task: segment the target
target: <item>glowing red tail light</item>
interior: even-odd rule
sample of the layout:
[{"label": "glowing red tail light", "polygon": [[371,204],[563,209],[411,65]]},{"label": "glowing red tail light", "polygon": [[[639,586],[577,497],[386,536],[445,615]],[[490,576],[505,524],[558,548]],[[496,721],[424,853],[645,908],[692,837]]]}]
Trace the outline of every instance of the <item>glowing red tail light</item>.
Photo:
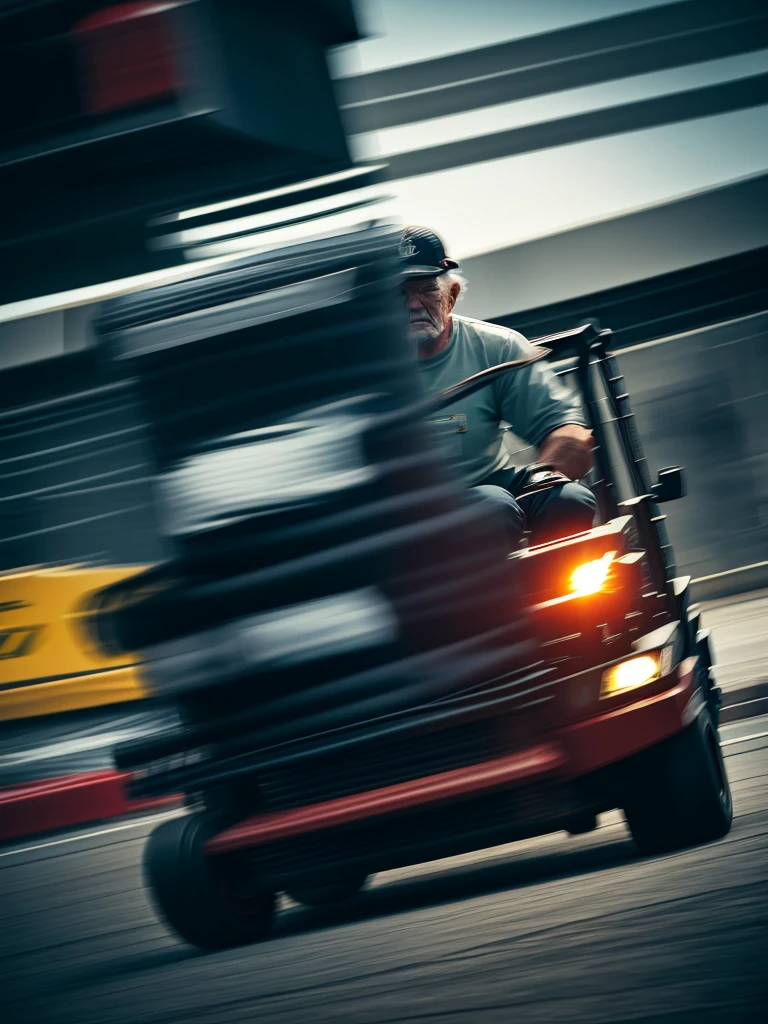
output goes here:
[{"label": "glowing red tail light", "polygon": [[77,23],[71,32],[78,52],[83,108],[90,113],[101,113],[123,107],[128,107],[172,95],[181,85],[177,56],[174,50],[170,19],[179,3],[135,2],[114,5],[95,12]]}]

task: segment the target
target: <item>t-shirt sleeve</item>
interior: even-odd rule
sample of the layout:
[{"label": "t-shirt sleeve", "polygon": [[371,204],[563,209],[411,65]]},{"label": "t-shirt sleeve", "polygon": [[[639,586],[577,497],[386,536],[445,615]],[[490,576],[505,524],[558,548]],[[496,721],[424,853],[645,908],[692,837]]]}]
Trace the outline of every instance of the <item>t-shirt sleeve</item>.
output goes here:
[{"label": "t-shirt sleeve", "polygon": [[[544,360],[503,376],[494,384],[500,417],[510,424],[515,434],[532,446],[538,447],[547,435],[555,429],[568,424],[587,425],[579,399],[558,378]],[[511,331],[502,343],[499,362],[518,359],[535,348],[519,333]]]}]

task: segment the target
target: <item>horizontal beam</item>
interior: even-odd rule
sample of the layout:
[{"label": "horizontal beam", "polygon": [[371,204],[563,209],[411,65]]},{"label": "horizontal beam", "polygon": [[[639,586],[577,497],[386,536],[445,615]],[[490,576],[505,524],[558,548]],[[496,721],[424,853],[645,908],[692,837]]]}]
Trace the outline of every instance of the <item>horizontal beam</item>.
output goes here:
[{"label": "horizontal beam", "polygon": [[768,46],[768,9],[759,0],[736,0],[728,5],[714,0],[688,0],[676,3],[419,63],[337,80],[335,86],[348,133],[353,134],[405,124],[487,106],[754,51]]},{"label": "horizontal beam", "polygon": [[606,137],[734,111],[768,103],[768,72],[739,79],[547,121],[395,155],[389,159],[389,179],[396,179],[432,173],[447,169]]}]

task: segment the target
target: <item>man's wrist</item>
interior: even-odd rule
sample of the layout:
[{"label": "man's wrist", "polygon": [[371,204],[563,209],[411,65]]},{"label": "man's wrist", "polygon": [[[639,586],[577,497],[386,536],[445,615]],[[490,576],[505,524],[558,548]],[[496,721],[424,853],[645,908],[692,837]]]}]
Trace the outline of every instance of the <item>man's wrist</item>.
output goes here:
[{"label": "man's wrist", "polygon": [[527,494],[531,494],[541,490],[545,490],[571,482],[572,479],[549,464],[533,463],[527,467],[526,473],[517,489],[516,497],[521,497]]},{"label": "man's wrist", "polygon": [[585,428],[577,425],[566,425],[551,432],[541,443],[538,462],[543,465],[549,465],[572,480],[578,480],[588,472],[592,464],[592,457],[591,453],[592,441],[591,433]]}]

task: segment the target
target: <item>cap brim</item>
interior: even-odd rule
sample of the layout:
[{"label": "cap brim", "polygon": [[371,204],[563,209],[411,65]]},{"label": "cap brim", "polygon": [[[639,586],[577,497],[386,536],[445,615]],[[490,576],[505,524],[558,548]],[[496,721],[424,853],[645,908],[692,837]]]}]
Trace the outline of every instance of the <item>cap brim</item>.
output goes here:
[{"label": "cap brim", "polygon": [[448,273],[451,268],[437,266],[417,265],[406,265],[401,268],[401,275],[408,277],[429,277],[440,276]]},{"label": "cap brim", "polygon": [[406,262],[403,266],[402,271],[403,276],[417,277],[440,276],[459,268],[459,264],[452,260],[446,258],[438,265],[430,265],[410,264]]}]

